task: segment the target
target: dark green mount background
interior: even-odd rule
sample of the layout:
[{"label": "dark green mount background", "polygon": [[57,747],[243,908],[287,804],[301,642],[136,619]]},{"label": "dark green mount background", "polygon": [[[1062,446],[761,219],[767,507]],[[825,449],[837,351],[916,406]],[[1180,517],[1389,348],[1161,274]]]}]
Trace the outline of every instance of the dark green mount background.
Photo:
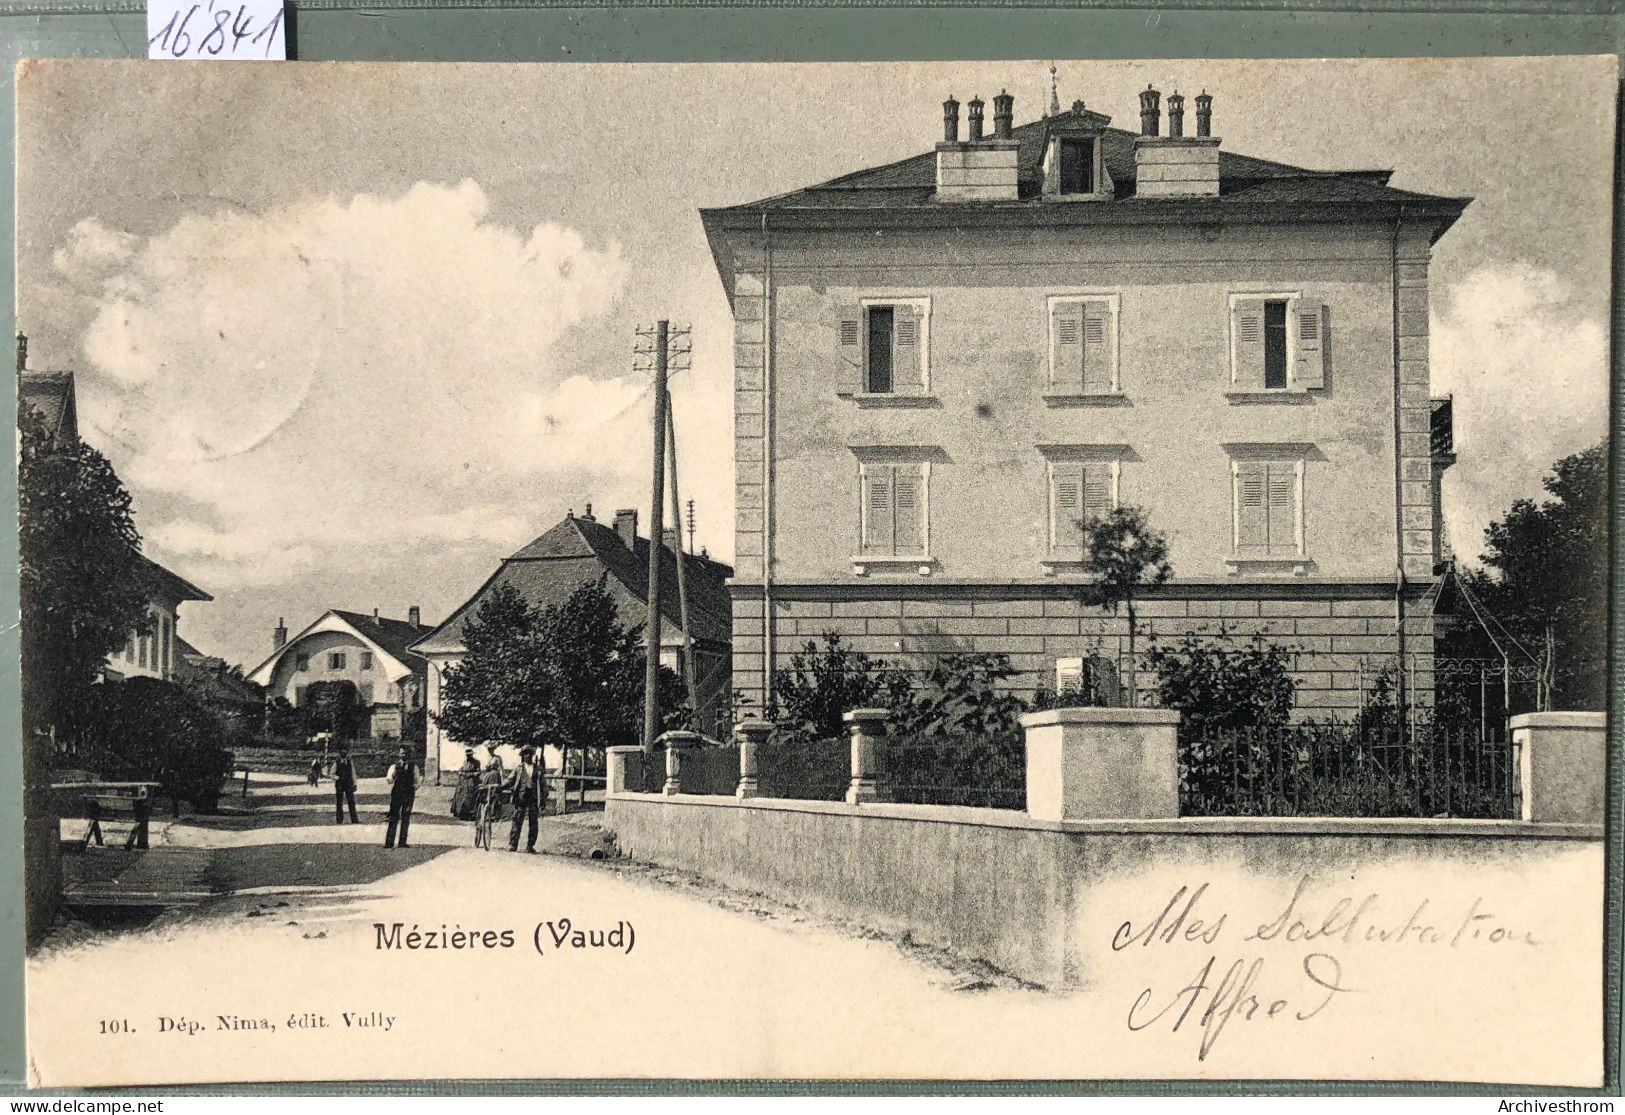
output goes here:
[{"label": "dark green mount background", "polygon": [[[1251,2],[1114,5],[1011,3],[972,6],[899,2],[685,4],[678,2],[525,3],[381,0],[366,5],[325,0],[288,0],[289,57],[301,60],[686,62],[927,60],[1488,56],[1621,53],[1625,19],[1609,2],[1367,0],[1313,4]],[[546,1082],[318,1085],[164,1089],[153,1094],[646,1094],[1235,1094],[1239,1093],[1414,1094],[1417,1086],[1278,1084],[995,1083],[978,1085],[601,1081],[552,1084]],[[22,888],[16,627],[0,624],[0,708],[0,935],[0,1092],[18,1092],[24,1075]],[[0,149],[14,158],[14,63],[23,57],[128,58],[145,56],[145,8],[137,2],[8,2],[0,10]],[[1608,918],[1606,1094],[1620,1095],[1622,765],[1617,730],[1611,748]],[[0,570],[16,568],[15,465],[7,454],[0,492]],[[0,175],[0,257],[13,258],[14,175]],[[0,327],[13,334],[14,273],[0,267]],[[1439,1086],[1427,1089],[1438,1094],[1552,1094],[1550,1090]],[[9,573],[0,579],[0,615],[17,615],[17,581]],[[1621,412],[1620,354],[1614,353],[1614,414]],[[0,393],[6,421],[14,423],[15,402],[10,391]],[[1621,335],[1620,296],[1615,282],[1613,332]],[[1621,646],[1617,623],[1609,640],[1615,663]],[[1619,271],[1620,245],[1616,218],[1615,273]]]}]

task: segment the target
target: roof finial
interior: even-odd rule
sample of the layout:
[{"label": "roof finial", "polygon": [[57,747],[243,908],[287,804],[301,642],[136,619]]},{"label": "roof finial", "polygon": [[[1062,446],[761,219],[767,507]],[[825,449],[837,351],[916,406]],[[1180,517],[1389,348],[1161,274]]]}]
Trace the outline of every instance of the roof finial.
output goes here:
[{"label": "roof finial", "polygon": [[1060,109],[1058,98],[1057,69],[1053,61],[1049,68],[1050,80],[1050,97],[1048,115],[1053,116],[1059,115]]}]

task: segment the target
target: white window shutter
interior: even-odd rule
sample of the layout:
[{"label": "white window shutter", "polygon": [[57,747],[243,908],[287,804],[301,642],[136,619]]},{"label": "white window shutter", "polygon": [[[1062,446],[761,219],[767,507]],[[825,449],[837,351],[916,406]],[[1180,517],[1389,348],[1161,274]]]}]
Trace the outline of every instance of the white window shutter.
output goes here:
[{"label": "white window shutter", "polygon": [[1053,551],[1081,554],[1083,538],[1081,523],[1083,516],[1083,468],[1078,462],[1057,462],[1051,465],[1051,503],[1050,546]]},{"label": "white window shutter", "polygon": [[894,307],[893,348],[893,383],[895,392],[918,392],[924,390],[924,339],[923,316],[918,306],[899,304]]},{"label": "white window shutter", "polygon": [[1262,553],[1267,549],[1268,537],[1266,498],[1268,471],[1264,462],[1242,461],[1236,467],[1237,534],[1236,549],[1238,553]]},{"label": "white window shutter", "polygon": [[1082,392],[1084,383],[1084,355],[1083,342],[1084,320],[1083,306],[1076,302],[1060,302],[1053,305],[1051,310],[1053,343],[1051,379],[1053,390],[1065,392]]},{"label": "white window shutter", "polygon": [[1327,313],[1325,305],[1313,304],[1296,308],[1294,343],[1296,348],[1295,377],[1297,386],[1304,388],[1323,388],[1325,384],[1325,365]]},{"label": "white window shutter", "polygon": [[925,499],[923,469],[919,464],[894,465],[894,483],[895,553],[899,555],[923,554],[925,550]]},{"label": "white window shutter", "polygon": [[863,473],[864,500],[862,552],[866,554],[887,555],[893,553],[893,466],[874,464],[865,466]]},{"label": "white window shutter", "polygon": [[1084,473],[1083,498],[1084,496],[1083,515],[1085,522],[1105,517],[1112,509],[1112,490],[1110,466],[1108,462],[1091,462]]},{"label": "white window shutter", "polygon": [[865,355],[865,319],[863,309],[859,304],[842,305],[838,313],[838,350],[842,356],[839,392],[858,395],[864,389]]},{"label": "white window shutter", "polygon": [[1085,393],[1110,393],[1113,389],[1113,379],[1111,335],[1111,307],[1109,301],[1093,300],[1082,303],[1083,353],[1082,386]]},{"label": "white window shutter", "polygon": [[1271,554],[1288,554],[1296,551],[1296,506],[1297,478],[1295,465],[1284,463],[1272,463],[1266,466],[1268,471],[1268,528],[1267,547]]},{"label": "white window shutter", "polygon": [[1263,391],[1265,382],[1264,299],[1236,299],[1232,308],[1231,333],[1234,389],[1242,391]]}]

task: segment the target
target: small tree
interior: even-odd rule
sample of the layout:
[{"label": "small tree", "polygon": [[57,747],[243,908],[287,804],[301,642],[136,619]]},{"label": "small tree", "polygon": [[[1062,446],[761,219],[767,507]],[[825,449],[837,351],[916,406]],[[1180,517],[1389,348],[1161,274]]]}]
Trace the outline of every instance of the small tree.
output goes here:
[{"label": "small tree", "polygon": [[340,679],[312,683],[307,689],[305,709],[309,732],[329,731],[335,741],[352,739],[360,735],[364,714],[357,688],[352,681]]},{"label": "small tree", "polygon": [[[602,579],[581,584],[563,603],[538,609],[529,605],[511,585],[499,585],[488,594],[464,628],[465,656],[444,674],[442,705],[435,722],[452,737],[470,742],[497,742],[521,745],[596,748],[636,740],[641,730],[644,666],[640,627],[621,624],[615,602]],[[685,691],[672,670],[660,669],[663,731],[686,724]]]},{"label": "small tree", "polygon": [[106,657],[135,631],[145,629],[149,567],[139,554],[140,539],[131,512],[131,497],[104,456],[84,443],[54,439],[36,412],[25,407],[19,415],[19,555],[23,716],[28,734],[47,728],[97,680]]},{"label": "small tree", "polygon": [[1166,708],[1181,711],[1180,735],[1196,739],[1214,732],[1250,728],[1278,728],[1287,725],[1295,696],[1295,683],[1290,670],[1290,657],[1284,647],[1255,635],[1247,643],[1238,645],[1226,630],[1213,639],[1189,633],[1171,647],[1153,642],[1148,651],[1148,664],[1157,675],[1159,703]]},{"label": "small tree", "polygon": [[1128,622],[1128,658],[1126,674],[1128,705],[1137,705],[1136,676],[1137,598],[1142,588],[1164,584],[1172,575],[1165,538],[1150,526],[1146,512],[1137,506],[1116,507],[1103,517],[1092,518],[1081,525],[1086,537],[1082,568],[1094,578],[1082,595],[1083,603],[1116,612],[1120,605],[1125,609]]},{"label": "small tree", "polygon": [[812,640],[791,656],[787,668],[776,673],[773,684],[773,717],[783,726],[818,739],[837,738],[843,733],[843,713],[857,708],[878,706],[895,707],[907,687],[907,680],[891,670],[887,663],[845,646],[839,633],[825,632],[822,649]]}]

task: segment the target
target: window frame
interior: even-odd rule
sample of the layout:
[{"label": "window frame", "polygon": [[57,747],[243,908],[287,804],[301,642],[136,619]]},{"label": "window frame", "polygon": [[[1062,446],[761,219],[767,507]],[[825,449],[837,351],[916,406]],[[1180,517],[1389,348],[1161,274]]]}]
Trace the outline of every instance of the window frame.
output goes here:
[{"label": "window frame", "polygon": [[299,653],[295,655],[295,668],[296,672],[309,672],[310,668],[310,657],[308,653]]},{"label": "window frame", "polygon": [[[937,564],[932,547],[932,464],[941,451],[933,446],[852,446],[858,465],[856,494],[858,502],[855,553],[850,558],[853,574],[866,576],[872,571],[896,571],[910,566],[921,576],[930,576]],[[871,469],[910,465],[920,471],[920,551],[911,553],[865,553],[869,529],[869,490]]]},{"label": "window frame", "polygon": [[369,650],[364,650],[359,652],[358,668],[364,672],[373,670],[373,653]]},{"label": "window frame", "polygon": [[[1227,395],[1234,397],[1250,397],[1306,394],[1311,388],[1299,385],[1296,374],[1299,342],[1294,324],[1305,296],[1303,291],[1243,291],[1230,292],[1227,299],[1227,320],[1226,331],[1229,372]],[[1267,378],[1267,368],[1260,368],[1260,387],[1241,387],[1236,357],[1237,341],[1237,307],[1241,301],[1283,302],[1285,316],[1284,385],[1279,387],[1263,386]]]},{"label": "window frame", "polygon": [[327,668],[329,672],[344,670],[347,668],[347,654],[343,651],[330,651],[328,654],[328,663]]},{"label": "window frame", "polygon": [[[875,401],[922,398],[932,396],[931,367],[931,295],[876,295],[860,296],[856,301],[862,316],[859,324],[860,346],[860,385],[863,389],[854,396],[860,400]],[[869,312],[872,307],[894,308],[908,305],[918,311],[920,334],[918,340],[921,364],[920,386],[899,391],[897,385],[897,370],[894,364],[891,370],[892,387],[890,391],[878,392],[870,390],[870,343]],[[893,334],[895,339],[896,320],[894,313]]]},{"label": "window frame", "polygon": [[[1045,400],[1053,405],[1057,403],[1087,404],[1093,402],[1110,405],[1124,401],[1121,374],[1121,350],[1120,346],[1122,299],[1121,291],[1085,289],[1046,294],[1044,311],[1045,315],[1047,380],[1044,395]],[[1110,354],[1110,389],[1103,391],[1083,391],[1081,382],[1075,391],[1058,380],[1057,355],[1056,308],[1062,305],[1084,304],[1090,302],[1106,302],[1110,312],[1107,341]],[[1087,343],[1080,335],[1080,345]]]},{"label": "window frame", "polygon": [[1122,506],[1122,461],[1129,451],[1129,445],[1120,443],[1079,443],[1075,444],[1041,444],[1036,447],[1045,460],[1045,482],[1043,520],[1044,553],[1040,560],[1046,575],[1051,576],[1063,571],[1077,571],[1082,564],[1083,556],[1081,539],[1075,555],[1058,550],[1055,541],[1055,485],[1056,465],[1080,463],[1086,468],[1108,466],[1110,475],[1110,510]]},{"label": "window frame", "polygon": [[[1236,573],[1254,569],[1289,568],[1298,575],[1306,574],[1312,562],[1307,542],[1309,522],[1306,483],[1307,464],[1314,446],[1303,444],[1240,443],[1225,446],[1230,466],[1231,551],[1225,559],[1229,572]],[[1290,547],[1277,552],[1269,542],[1265,552],[1241,552],[1241,472],[1243,463],[1292,469],[1293,527]],[[1264,496],[1267,508],[1269,497],[1267,481]]]}]

